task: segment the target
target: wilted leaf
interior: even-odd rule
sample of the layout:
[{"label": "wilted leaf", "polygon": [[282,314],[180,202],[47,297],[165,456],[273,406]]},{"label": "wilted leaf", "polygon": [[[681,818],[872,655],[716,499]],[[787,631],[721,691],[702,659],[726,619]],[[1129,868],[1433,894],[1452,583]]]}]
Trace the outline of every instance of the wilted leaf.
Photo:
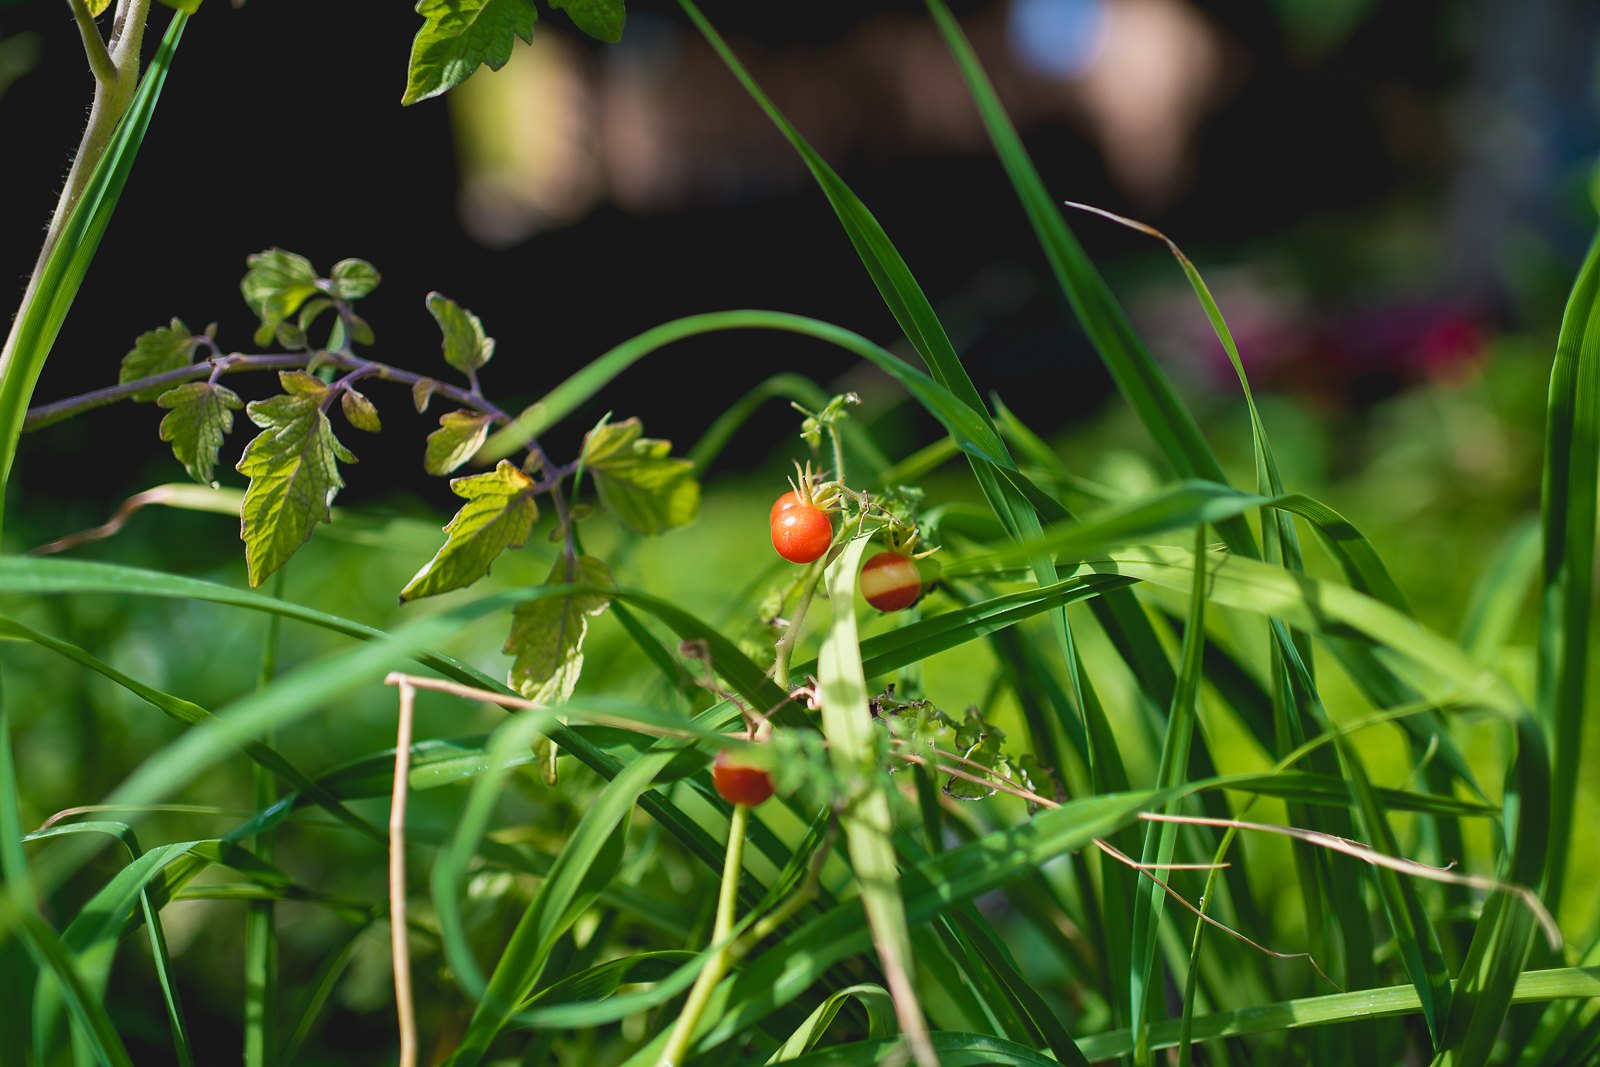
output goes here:
[{"label": "wilted leaf", "polygon": [[532,490],[535,482],[509,461],[501,460],[494,471],[452,480],[451,490],[468,501],[443,529],[447,536],[444,545],[400,593],[402,602],[467,586],[487,574],[491,564],[505,548],[522,546],[530,534],[539,510]]},{"label": "wilted leaf", "polygon": [[575,25],[588,35],[602,41],[613,43],[620,41],[624,27],[625,13],[623,0],[550,0],[550,7],[565,10]]},{"label": "wilted leaf", "polygon": [[582,462],[595,479],[602,504],[621,520],[640,533],[656,534],[691,521],[698,512],[700,486],[692,476],[693,462],[670,456],[670,441],[644,438],[638,418],[599,426],[585,437]]},{"label": "wilted leaf", "polygon": [[[119,374],[119,383],[126,383],[191,365],[200,341],[179,318],[173,318],[170,325],[143,333],[136,339],[134,348],[123,357]],[[133,393],[133,399],[142,402],[154,400],[163,394],[167,387],[155,386]]]},{"label": "wilted leaf", "polygon": [[487,436],[492,418],[488,415],[463,409],[446,413],[440,417],[440,428],[428,434],[424,466],[427,473],[434,475],[444,475],[457,468],[470,459],[482,445]]},{"label": "wilted leaf", "polygon": [[442,93],[462,82],[482,64],[497,71],[508,61],[516,38],[530,42],[537,13],[531,0],[418,0],[415,11],[425,19],[414,40],[409,63],[407,86],[401,102],[406,106]]},{"label": "wilted leaf", "polygon": [[[519,604],[503,651],[515,656],[508,683],[527,699],[546,704],[563,702],[571,696],[580,674],[589,617],[603,612],[610,602],[605,594],[584,591],[564,597],[549,597]],[[573,561],[564,555],[558,559],[545,584],[583,584],[608,588],[613,584],[608,568],[597,558],[585,556]]]},{"label": "wilted leaf", "polygon": [[[256,587],[309,539],[316,523],[330,521],[332,499],[343,485],[336,461],[355,462],[356,458],[338,442],[316,396],[293,392],[246,405],[247,416],[264,431],[251,441],[235,469],[251,479],[241,506],[241,538],[246,542],[249,583]],[[291,374],[283,374],[285,388],[290,388]]]},{"label": "wilted leaf", "polygon": [[494,353],[495,339],[486,336],[484,328],[478,317],[438,292],[429,292],[425,303],[442,330],[444,358],[453,367],[465,373],[474,371],[488,362]]},{"label": "wilted leaf", "polygon": [[340,400],[343,412],[351,426],[362,431],[375,433],[381,431],[381,424],[376,407],[364,394],[348,387],[343,390]]},{"label": "wilted leaf", "polygon": [[347,301],[359,299],[367,295],[375,289],[381,280],[380,274],[372,264],[361,259],[349,258],[334,264],[330,278],[332,292],[334,296]]},{"label": "wilted leaf", "polygon": [[233,426],[233,411],[243,407],[241,399],[228,388],[209,382],[194,382],[180,385],[161,394],[157,400],[158,405],[168,410],[159,427],[160,440],[171,442],[174,454],[196,481],[205,485],[215,485],[213,474],[222,442]]},{"label": "wilted leaf", "polygon": [[241,293],[262,324],[255,333],[256,344],[266,344],[276,335],[278,325],[295,313],[304,302],[318,292],[316,272],[308,260],[296,254],[274,248],[250,256],[247,260],[247,273],[241,283]]}]

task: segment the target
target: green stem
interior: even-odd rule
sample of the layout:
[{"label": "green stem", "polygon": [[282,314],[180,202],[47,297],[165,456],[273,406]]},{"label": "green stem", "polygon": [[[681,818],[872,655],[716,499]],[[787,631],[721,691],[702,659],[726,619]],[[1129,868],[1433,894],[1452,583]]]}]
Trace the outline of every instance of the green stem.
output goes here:
[{"label": "green stem", "polygon": [[[278,974],[274,900],[266,899],[249,902],[247,907],[246,926],[244,1061],[247,1067],[269,1067],[277,1061],[277,1028]],[[269,614],[258,676],[257,690],[265,690],[276,674],[282,616]],[[253,766],[254,799],[257,810],[265,810],[277,800],[273,774],[258,764]],[[253,854],[269,864],[273,861],[273,843],[268,833],[262,833],[253,838],[251,848]],[[283,596],[285,568],[275,574],[271,595],[278,600]],[[276,742],[270,730],[262,741],[270,746]]]},{"label": "green stem", "polygon": [[[686,1062],[696,1030],[713,992],[735,958],[732,945],[724,945],[713,952],[697,979],[658,1062],[658,1067],[678,1067]],[[732,932],[737,904],[737,888],[742,865],[742,856],[750,808],[744,805],[734,805],[730,822],[729,838],[711,941],[714,946],[727,941]]]},{"label": "green stem", "polygon": [[809,569],[804,581],[802,594],[784,633],[775,645],[774,680],[787,694],[790,687],[790,664],[807,611],[824,572],[826,555],[822,559],[808,565]]}]

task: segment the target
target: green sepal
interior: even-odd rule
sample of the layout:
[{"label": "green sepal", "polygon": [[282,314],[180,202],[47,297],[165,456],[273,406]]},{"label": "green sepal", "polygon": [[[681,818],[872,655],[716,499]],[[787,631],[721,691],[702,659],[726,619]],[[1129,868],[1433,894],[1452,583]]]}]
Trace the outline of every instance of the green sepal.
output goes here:
[{"label": "green sepal", "polygon": [[492,420],[491,416],[463,409],[446,413],[440,417],[440,428],[428,434],[424,464],[425,471],[432,475],[441,476],[451,472],[472,458],[486,439]]},{"label": "green sepal", "polygon": [[664,440],[643,438],[640,420],[635,418],[599,426],[586,435],[582,455],[583,466],[594,477],[602,504],[621,521],[641,534],[656,534],[691,521],[699,511],[700,485],[692,476],[693,462],[670,456],[671,442]]},{"label": "green sepal", "polygon": [[[316,523],[331,521],[331,501],[343,485],[337,462],[353,463],[357,459],[335,437],[328,419],[321,409],[320,397],[327,387],[303,372],[289,372],[279,375],[289,393],[249,403],[245,413],[264,431],[251,441],[235,469],[250,478],[241,506],[241,537],[245,542],[248,574],[251,587],[258,586],[310,538]],[[314,383],[320,392],[313,393],[309,383]]]},{"label": "green sepal", "polygon": [[625,9],[623,0],[550,0],[550,6],[554,9],[565,10],[574,25],[593,38],[609,43],[615,43],[621,40],[625,19]]},{"label": "green sepal", "polygon": [[450,489],[467,502],[444,528],[446,540],[433,558],[409,582],[399,596],[403,602],[468,586],[487,574],[493,561],[506,549],[523,546],[531,533],[538,511],[533,489],[536,482],[508,461],[502,460],[492,472],[454,479]]},{"label": "green sepal", "polygon": [[445,360],[452,367],[464,373],[476,371],[492,358],[495,347],[495,340],[487,335],[478,317],[437,291],[428,293],[425,304],[443,333],[442,346]]},{"label": "green sepal", "polygon": [[[605,611],[611,599],[603,593],[585,590],[562,597],[547,597],[522,603],[515,609],[513,624],[502,651],[515,656],[509,675],[509,684],[530,701],[547,704],[567,701],[574,690],[583,664],[583,646],[590,617]],[[597,558],[586,556],[575,558],[560,556],[545,584],[580,584],[605,588],[614,585],[608,568]]]},{"label": "green sepal", "polygon": [[402,105],[409,105],[447,91],[462,82],[482,64],[499,71],[509,59],[517,38],[529,43],[538,14],[531,0],[419,0],[414,10],[425,19],[413,42]]},{"label": "green sepal", "polygon": [[159,427],[160,440],[171,443],[175,456],[196,481],[204,485],[215,486],[213,475],[222,442],[233,426],[233,411],[244,407],[242,400],[230,389],[211,382],[184,383],[163,393],[156,399],[159,406],[168,410]]},{"label": "green sepal", "polygon": [[329,290],[336,298],[348,301],[359,299],[371,293],[381,281],[381,275],[371,263],[357,258],[349,258],[334,264],[329,281]]},{"label": "green sepal", "polygon": [[[122,358],[119,374],[119,385],[191,365],[196,350],[201,342],[180,319],[174,317],[169,326],[155,329],[139,335],[132,349]],[[132,394],[135,401],[144,402],[155,400],[165,392],[166,386],[152,386]]]},{"label": "green sepal", "polygon": [[363,394],[348,387],[342,391],[340,399],[342,409],[347,420],[353,428],[367,432],[374,433],[381,431],[381,424],[376,406]]}]

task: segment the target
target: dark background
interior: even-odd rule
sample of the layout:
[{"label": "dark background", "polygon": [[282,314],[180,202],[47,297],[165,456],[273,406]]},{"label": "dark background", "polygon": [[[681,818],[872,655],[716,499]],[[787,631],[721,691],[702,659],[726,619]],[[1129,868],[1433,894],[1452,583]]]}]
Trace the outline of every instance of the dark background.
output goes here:
[{"label": "dark background", "polygon": [[[614,343],[677,315],[749,305],[812,314],[891,343],[899,334],[820,194],[802,176],[721,194],[714,187],[671,210],[639,215],[603,203],[580,219],[500,249],[475,244],[457,223],[458,164],[445,100],[398,106],[416,17],[406,5],[254,0],[239,9],[211,0],[191,22],[118,213],[35,395],[48,401],[115,381],[117,363],[136,335],[178,314],[194,329],[217,320],[224,348],[248,349],[252,320],[236,289],[248,253],[278,244],[326,268],[345,255],[371,259],[385,280],[361,308],[379,333],[374,358],[425,371],[436,364],[436,331],[421,302],[428,289],[441,289],[478,313],[500,344],[484,384],[508,408],[531,399]],[[1565,284],[1586,240],[1586,157],[1595,142],[1595,11],[1590,5],[1446,2],[1363,5],[1339,32],[1308,37],[1289,5],[1245,0],[1203,5],[1201,13],[1230,44],[1230,87],[1200,128],[1192,180],[1156,209],[1128,201],[1081,130],[1065,119],[1024,130],[1051,191],[1143,217],[1172,234],[1204,264],[1247,261],[1274,241],[1288,248],[1314,298],[1335,310],[1374,302],[1359,241],[1374,212],[1416,218],[1435,244],[1426,272],[1405,281],[1405,300],[1441,301],[1491,329],[1531,313],[1543,329],[1555,321],[1549,301],[1529,313],[1506,275],[1508,233],[1538,249],[1532,273]],[[992,152],[856,151],[833,161],[890,232],[938,308],[965,309],[952,326],[975,379],[1045,431],[1095,411],[1110,385],[1076,328]],[[67,6],[55,0],[0,1],[0,36],[36,34],[38,64],[0,97],[6,210],[0,217],[0,274],[21,290],[79,130],[90,86]],[[715,412],[769,373],[798,366],[825,382],[851,367],[849,356],[797,339],[739,333],[698,339],[640,363],[582,415],[645,413],[648,432],[689,443]],[[21,492],[48,499],[62,471],[93,469],[105,502],[183,473],[155,444],[156,410],[119,404],[28,437],[18,460]],[[884,12],[920,16],[918,3],[712,4],[705,9],[737,48],[820,53]],[[434,422],[412,415],[402,392],[376,388],[388,430],[378,442],[345,428],[340,435],[362,458],[343,499],[356,502],[407,489],[442,506],[449,494],[419,472],[420,438]],[[1119,286],[1154,254],[1149,241],[1095,220],[1072,218],[1074,229]],[[1360,365],[1343,382],[1319,373],[1319,389],[1350,405],[1401,386],[1407,373],[1365,352],[1321,357]],[[749,464],[791,429],[749,428],[724,462]],[[633,3],[629,28],[687,27],[674,4]],[[729,76],[706,108],[753,108]],[[560,13],[543,12],[537,32],[569,35],[596,54]],[[583,430],[581,416],[547,442],[561,455]],[[158,6],[145,46],[151,52],[168,15]],[[262,395],[266,382],[234,380],[245,396]],[[1361,330],[1335,332],[1359,349]]]}]

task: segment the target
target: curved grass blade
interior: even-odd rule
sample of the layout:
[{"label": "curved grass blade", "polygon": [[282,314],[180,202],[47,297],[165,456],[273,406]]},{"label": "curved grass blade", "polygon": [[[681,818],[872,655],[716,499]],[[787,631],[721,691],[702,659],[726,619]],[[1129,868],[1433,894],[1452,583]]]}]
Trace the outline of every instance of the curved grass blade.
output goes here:
[{"label": "curved grass blade", "polygon": [[35,914],[20,909],[9,895],[0,894],[0,928],[14,933],[27,949],[41,973],[48,973],[58,982],[64,999],[95,1057],[107,1067],[133,1067],[132,1062],[101,1001],[90,992],[52,929]]},{"label": "curved grass blade", "polygon": [[[756,385],[715,419],[685,456],[694,463],[696,475],[701,476],[716,456],[720,454],[736,431],[770,399],[786,399],[818,412],[828,403],[829,395],[811,379],[790,371],[771,376]],[[874,477],[891,466],[888,459],[858,422],[847,418],[837,423],[842,443],[853,469],[870,471]]]},{"label": "curved grass blade", "polygon": [[790,1036],[766,1062],[767,1065],[797,1061],[813,1048],[834,1020],[846,1000],[853,997],[866,1009],[869,1020],[869,1039],[880,1038],[893,1034],[893,1003],[886,989],[875,984],[863,983],[837,991],[824,1000]]}]

